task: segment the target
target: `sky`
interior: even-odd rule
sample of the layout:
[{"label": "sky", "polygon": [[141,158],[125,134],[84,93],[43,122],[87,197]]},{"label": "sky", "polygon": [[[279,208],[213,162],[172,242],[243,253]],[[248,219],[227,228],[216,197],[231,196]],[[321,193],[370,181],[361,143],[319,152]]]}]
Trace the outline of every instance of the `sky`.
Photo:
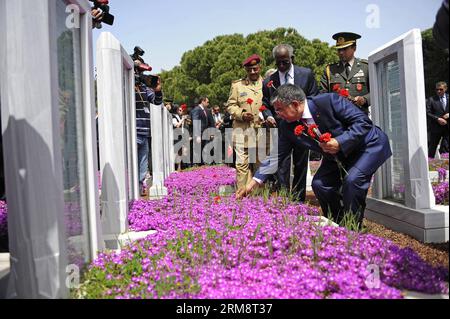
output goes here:
[{"label": "sky", "polygon": [[264,30],[272,30],[279,27],[293,27],[308,40],[319,39],[334,45],[333,34],[344,31],[359,33],[363,37],[358,42],[357,57],[367,59],[370,53],[390,41],[415,28],[424,30],[433,26],[437,12],[443,0],[336,0],[309,1],[303,0],[261,0],[257,1],[233,0],[110,0],[111,14],[115,15],[115,26],[104,25],[102,29],[94,31],[94,42],[101,32],[110,32],[119,40],[127,51],[132,53],[134,47],[138,45],[146,51],[144,58],[153,68],[153,73],[159,73],[161,69],[169,70],[180,63],[183,53],[201,45],[217,36],[237,33],[245,35]]}]

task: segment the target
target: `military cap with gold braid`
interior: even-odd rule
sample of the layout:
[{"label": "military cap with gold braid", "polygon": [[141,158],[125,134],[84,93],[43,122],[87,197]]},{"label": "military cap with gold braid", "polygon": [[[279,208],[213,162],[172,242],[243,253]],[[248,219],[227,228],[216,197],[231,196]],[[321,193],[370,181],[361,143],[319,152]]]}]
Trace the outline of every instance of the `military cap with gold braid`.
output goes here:
[{"label": "military cap with gold braid", "polygon": [[353,45],[356,44],[356,40],[361,38],[361,36],[357,34],[349,32],[341,32],[334,35],[333,34],[333,39],[337,41],[335,49],[343,49]]}]

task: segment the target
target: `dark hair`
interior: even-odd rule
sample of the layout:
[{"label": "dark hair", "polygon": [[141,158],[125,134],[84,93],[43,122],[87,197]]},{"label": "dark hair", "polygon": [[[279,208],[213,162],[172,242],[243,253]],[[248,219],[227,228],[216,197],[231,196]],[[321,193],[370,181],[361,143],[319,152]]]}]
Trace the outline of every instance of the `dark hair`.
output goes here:
[{"label": "dark hair", "polygon": [[286,84],[281,86],[277,89],[272,97],[271,102],[273,104],[278,101],[280,101],[283,105],[287,105],[291,104],[294,100],[301,102],[305,101],[306,99],[306,95],[303,90],[299,87],[291,84]]},{"label": "dark hair", "polygon": [[199,98],[199,103],[198,101],[199,104],[207,100],[209,98],[205,96],[203,96]]},{"label": "dark hair", "polygon": [[436,84],[436,88],[441,86],[445,86],[443,87],[447,88],[447,83],[443,81],[438,82]]}]

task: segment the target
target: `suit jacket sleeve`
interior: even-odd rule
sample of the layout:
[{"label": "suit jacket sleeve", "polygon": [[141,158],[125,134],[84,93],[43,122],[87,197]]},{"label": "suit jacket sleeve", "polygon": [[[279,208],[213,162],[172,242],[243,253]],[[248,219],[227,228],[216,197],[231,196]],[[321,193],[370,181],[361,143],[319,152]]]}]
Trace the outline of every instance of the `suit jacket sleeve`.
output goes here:
[{"label": "suit jacket sleeve", "polygon": [[274,146],[273,150],[267,159],[263,162],[258,170],[255,174],[255,178],[264,182],[272,175],[277,172],[279,164],[287,157],[290,155],[292,150],[294,146],[290,139],[285,134],[286,129],[280,126],[279,133],[278,144],[278,148]]},{"label": "suit jacket sleeve", "polygon": [[426,105],[427,109],[427,115],[431,120],[438,121],[439,117],[440,116],[435,115],[434,112],[433,101],[433,97],[430,97],[427,101]]},{"label": "suit jacket sleeve", "polygon": [[213,116],[211,110],[207,110],[208,120],[208,127],[211,128],[215,128],[215,121]]},{"label": "suit jacket sleeve", "polygon": [[308,73],[307,89],[305,92],[306,96],[315,96],[319,94],[320,93],[318,89],[315,77],[311,69]]},{"label": "suit jacket sleeve", "polygon": [[364,95],[365,100],[366,98],[367,104],[366,102],[365,107],[367,107],[367,108],[371,105],[370,96],[370,87],[369,76],[369,72],[367,69],[366,75],[367,73],[366,78],[366,82],[368,93],[369,94]]},{"label": "suit jacket sleeve", "polygon": [[233,116],[234,119],[239,121],[243,121],[242,114],[243,116],[244,110],[240,108],[238,100],[239,96],[239,92],[238,87],[236,83],[233,83],[231,89],[230,95],[227,103],[228,107],[227,109],[229,113]]},{"label": "suit jacket sleeve", "polygon": [[193,136],[197,137],[202,135],[201,128],[201,121],[202,121],[200,113],[200,109],[201,108],[197,107],[193,109],[191,114],[193,130]]},{"label": "suit jacket sleeve", "polygon": [[271,117],[275,118],[278,123],[279,118],[278,120],[276,117],[276,114],[275,116],[273,111],[272,113],[272,107],[270,102],[271,96],[270,88],[267,87],[268,84],[271,78],[272,77],[268,77],[263,83],[263,89],[262,87],[263,92],[263,96],[262,103],[267,109],[264,115],[265,119],[269,117]]},{"label": "suit jacket sleeve", "polygon": [[347,129],[340,136],[334,137],[339,142],[342,153],[347,157],[359,146],[373,126],[373,124],[367,115],[347,100],[335,94],[330,94],[330,100],[331,104],[330,106],[333,110],[336,117],[342,124],[342,126]]}]

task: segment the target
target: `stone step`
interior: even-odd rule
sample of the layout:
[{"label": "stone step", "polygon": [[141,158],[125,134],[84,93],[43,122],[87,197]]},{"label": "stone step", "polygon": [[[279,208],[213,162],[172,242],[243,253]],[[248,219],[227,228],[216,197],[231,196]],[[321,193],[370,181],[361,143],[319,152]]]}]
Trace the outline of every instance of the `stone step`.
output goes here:
[{"label": "stone step", "polygon": [[0,280],[9,273],[10,269],[10,254],[8,253],[1,253],[0,256]]}]

